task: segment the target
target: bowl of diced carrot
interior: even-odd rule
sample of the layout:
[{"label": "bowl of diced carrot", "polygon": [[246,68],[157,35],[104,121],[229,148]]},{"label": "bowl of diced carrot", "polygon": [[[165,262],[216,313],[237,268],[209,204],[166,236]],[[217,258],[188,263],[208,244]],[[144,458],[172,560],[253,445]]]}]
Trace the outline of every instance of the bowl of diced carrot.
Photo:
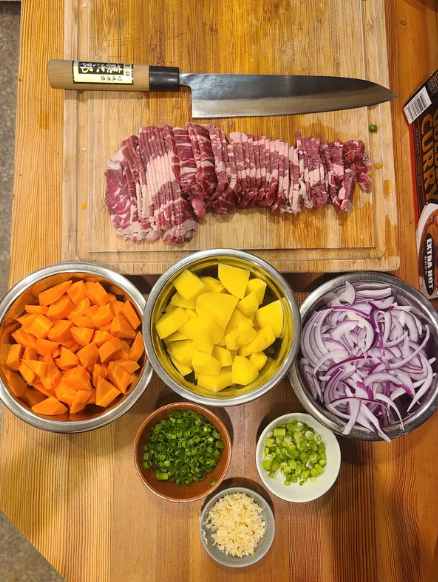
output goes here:
[{"label": "bowl of diced carrot", "polygon": [[0,304],[0,399],[17,416],[32,425],[45,430],[64,433],[82,432],[99,428],[117,419],[134,405],[148,386],[152,375],[152,369],[145,354],[141,325],[146,300],[133,284],[121,275],[98,265],[73,262],[54,265],[32,273],[10,290]]}]

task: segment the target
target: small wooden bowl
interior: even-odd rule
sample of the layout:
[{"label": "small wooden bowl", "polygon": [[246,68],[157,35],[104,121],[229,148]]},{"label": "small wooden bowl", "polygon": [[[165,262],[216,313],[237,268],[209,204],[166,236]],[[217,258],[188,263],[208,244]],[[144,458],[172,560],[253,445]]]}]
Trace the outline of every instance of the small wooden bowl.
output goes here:
[{"label": "small wooden bowl", "polygon": [[[177,502],[189,502],[201,499],[216,490],[224,479],[230,464],[232,444],[228,431],[223,422],[212,412],[206,408],[197,404],[188,402],[179,402],[166,405],[156,410],[145,419],[137,433],[134,446],[134,460],[137,471],[141,479],[148,489],[165,500]],[[216,468],[201,482],[195,482],[188,486],[181,486],[157,479],[154,471],[143,467],[144,448],[149,439],[152,428],[163,419],[168,417],[174,410],[193,410],[205,417],[213,424],[220,435],[225,446]],[[213,485],[208,484],[213,479],[217,482]]]}]

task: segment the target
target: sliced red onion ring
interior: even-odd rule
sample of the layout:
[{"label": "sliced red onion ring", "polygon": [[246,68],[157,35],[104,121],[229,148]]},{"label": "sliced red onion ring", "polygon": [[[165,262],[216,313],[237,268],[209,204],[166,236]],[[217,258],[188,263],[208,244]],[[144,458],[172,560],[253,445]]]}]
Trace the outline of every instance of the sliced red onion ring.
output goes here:
[{"label": "sliced red onion ring", "polygon": [[430,327],[422,323],[409,306],[398,305],[390,287],[384,287],[380,284],[361,285],[348,283],[335,296],[331,295],[328,305],[311,315],[303,328],[300,364],[310,392],[315,399],[320,401],[327,410],[346,421],[343,434],[350,434],[354,427],[359,426],[376,433],[382,439],[389,440],[383,429],[395,419],[403,426],[401,410],[395,402],[402,395],[411,399],[408,412],[426,395],[432,384],[435,374],[431,366],[437,361],[428,355],[427,348],[431,333]]}]

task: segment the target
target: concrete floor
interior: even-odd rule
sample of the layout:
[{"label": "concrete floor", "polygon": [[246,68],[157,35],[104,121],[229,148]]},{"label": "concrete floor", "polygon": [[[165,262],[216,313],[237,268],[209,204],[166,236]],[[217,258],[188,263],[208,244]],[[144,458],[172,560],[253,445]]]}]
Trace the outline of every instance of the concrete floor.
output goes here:
[{"label": "concrete floor", "polygon": [[[18,55],[20,24],[20,2],[0,2],[0,58],[2,77],[4,82],[0,84],[0,248],[0,299],[5,294],[8,288],[9,258],[12,193],[14,169],[14,144],[16,97],[16,82],[18,67]],[[0,582],[62,582],[63,579],[0,511]]]}]

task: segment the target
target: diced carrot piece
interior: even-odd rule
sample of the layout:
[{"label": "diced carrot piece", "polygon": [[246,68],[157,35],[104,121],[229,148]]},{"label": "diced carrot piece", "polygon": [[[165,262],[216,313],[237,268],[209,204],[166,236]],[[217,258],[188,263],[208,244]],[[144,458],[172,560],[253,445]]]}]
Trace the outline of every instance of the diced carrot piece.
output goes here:
[{"label": "diced carrot piece", "polygon": [[81,300],[79,304],[75,306],[67,318],[71,320],[75,317],[85,315],[85,311],[90,307],[91,303],[89,298],[85,296],[85,298]]},{"label": "diced carrot piece", "polygon": [[46,384],[45,382],[46,378],[42,378],[42,384],[36,385],[34,385],[35,388],[43,394],[48,397],[55,396],[55,392],[53,388],[47,388]]},{"label": "diced carrot piece", "polygon": [[17,321],[21,323],[27,333],[30,333],[28,329],[31,324],[33,323],[36,318],[38,314],[39,313],[30,313],[32,314],[28,314],[24,315],[17,319]]},{"label": "diced carrot piece", "polygon": [[50,330],[47,336],[51,341],[61,342],[68,339],[72,338],[71,331],[72,326],[73,328],[73,324],[71,321],[61,320],[55,322],[53,326]]},{"label": "diced carrot piece", "polygon": [[117,296],[123,295],[123,294],[120,288],[119,288],[114,285],[110,285],[109,289],[109,293],[110,292]]},{"label": "diced carrot piece", "polygon": [[37,404],[31,408],[33,412],[43,415],[50,416],[60,415],[65,413],[68,411],[67,407],[54,397],[50,397]]},{"label": "diced carrot piece", "polygon": [[59,300],[52,304],[50,306],[47,313],[47,317],[54,321],[63,319],[68,317],[74,308],[74,304],[73,303],[67,294],[64,294]]},{"label": "diced carrot piece", "polygon": [[134,339],[136,337],[136,333],[134,329],[133,329],[124,315],[119,315],[114,317],[111,324],[110,331],[111,335],[121,338],[130,338]]},{"label": "diced carrot piece", "polygon": [[99,328],[101,329],[99,330],[108,332],[110,331],[111,323],[112,322],[107,322],[109,323],[104,324]]},{"label": "diced carrot piece", "polygon": [[68,280],[55,286],[48,289],[40,293],[39,294],[39,304],[45,306],[51,305],[61,298],[64,293],[68,290],[72,283],[72,280]]},{"label": "diced carrot piece", "polygon": [[84,281],[80,280],[72,284],[67,291],[68,294],[75,306],[79,305],[82,300],[86,297],[86,289]]},{"label": "diced carrot piece", "polygon": [[63,340],[59,342],[61,346],[65,347],[68,349],[69,349],[75,353],[77,350],[76,348],[75,350],[75,346],[79,346],[78,350],[80,347],[79,344],[77,344],[73,338],[74,337],[70,337],[69,339]]},{"label": "diced carrot piece", "polygon": [[136,329],[141,323],[141,321],[138,316],[137,313],[129,300],[126,300],[122,309],[122,315],[124,315],[130,325],[133,329]]},{"label": "diced carrot piece", "polygon": [[105,305],[109,300],[108,294],[102,285],[98,282],[85,282],[86,290],[86,294],[94,304],[101,305]]},{"label": "diced carrot piece", "polygon": [[76,390],[65,385],[61,382],[55,389],[55,394],[57,399],[71,406],[75,399],[77,394]]},{"label": "diced carrot piece", "polygon": [[10,346],[10,348],[6,360],[6,365],[12,370],[17,371],[19,367],[21,358],[22,357],[23,347],[19,344],[14,344]]},{"label": "diced carrot piece", "polygon": [[76,343],[80,344],[81,346],[85,346],[91,342],[92,337],[94,333],[93,329],[81,327],[82,328],[76,327],[72,327],[71,332],[72,336]]},{"label": "diced carrot piece", "polygon": [[121,391],[122,393],[126,393],[127,388],[131,382],[134,377],[130,374],[115,362],[110,362],[108,369],[108,376],[117,389]]},{"label": "diced carrot piece", "polygon": [[[70,413],[75,414],[83,410],[89,401],[92,394],[90,391],[79,390],[76,394],[75,400],[73,402],[70,407]],[[94,390],[93,393],[94,395]]]},{"label": "diced carrot piece", "polygon": [[109,405],[115,398],[122,393],[114,387],[111,383],[100,377],[99,376],[96,391],[96,404],[99,406],[105,407]]},{"label": "diced carrot piece", "polygon": [[111,306],[111,303],[107,303],[107,304],[103,306],[99,306],[98,310],[97,310],[92,319],[95,324],[95,326],[99,328],[106,323],[111,322],[114,316],[114,313]]},{"label": "diced carrot piece", "polygon": [[114,303],[113,302],[117,301],[117,297],[112,293],[108,293],[109,301],[110,303]]},{"label": "diced carrot piece", "polygon": [[36,377],[35,373],[25,364],[21,363],[19,367],[19,371],[24,379],[28,384],[32,384],[34,381]]},{"label": "diced carrot piece", "polygon": [[67,348],[63,347],[61,348],[60,363],[60,368],[64,370],[71,368],[79,364],[79,360],[77,355]]},{"label": "diced carrot piece", "polygon": [[38,361],[36,360],[25,360],[23,359],[22,361],[34,374],[40,378],[44,376],[45,376],[47,369],[47,363]]},{"label": "diced carrot piece", "polygon": [[91,305],[85,310],[84,315],[92,319],[98,310],[99,309],[99,305]]},{"label": "diced carrot piece", "polygon": [[53,355],[58,347],[60,345],[56,342],[39,338],[36,341],[36,349],[37,353],[43,356],[49,354]]},{"label": "diced carrot piece", "polygon": [[100,359],[102,363],[106,362],[115,352],[122,349],[122,344],[119,338],[116,337],[108,341],[102,345],[99,349],[99,353]]},{"label": "diced carrot piece", "polygon": [[129,359],[134,361],[138,361],[143,354],[144,350],[144,346],[143,337],[141,332],[138,332],[132,345],[130,349],[129,355]]},{"label": "diced carrot piece", "polygon": [[4,367],[2,367],[1,370],[4,381],[7,387],[13,395],[17,398],[22,397],[27,387],[25,382],[21,376],[15,372],[11,371]]},{"label": "diced carrot piece", "polygon": [[106,378],[107,376],[107,371],[103,365],[96,363],[93,368],[92,377],[91,376],[93,386],[97,388],[97,382],[99,377]]},{"label": "diced carrot piece", "polygon": [[121,314],[124,306],[124,303],[120,301],[116,301],[112,303],[112,305],[114,313],[116,316]]},{"label": "diced carrot piece", "polygon": [[93,342],[99,347],[104,343],[114,338],[113,337],[107,332],[99,330],[96,330],[93,336]]},{"label": "diced carrot piece", "polygon": [[12,332],[12,337],[14,338],[16,342],[23,346],[24,348],[29,346],[35,349],[36,342],[36,338],[32,335],[28,333],[21,328],[20,328],[13,333]]},{"label": "diced carrot piece", "polygon": [[62,379],[63,384],[77,390],[93,390],[90,381],[90,376],[83,366],[79,365],[66,371]]},{"label": "diced carrot piece", "polygon": [[95,343],[91,343],[78,351],[77,355],[82,365],[86,368],[89,366],[94,366],[99,358],[99,352],[97,347]]},{"label": "diced carrot piece", "polygon": [[37,353],[35,349],[31,347],[26,347],[23,353],[22,358],[22,359],[31,360],[36,360],[37,358]]},{"label": "diced carrot piece", "polygon": [[96,400],[96,392],[94,389],[91,393],[90,391],[90,398],[87,404],[95,404]]},{"label": "diced carrot piece", "polygon": [[40,402],[44,400],[45,400],[46,396],[44,395],[39,391],[34,390],[27,387],[22,397],[25,402],[31,407],[34,406]]},{"label": "diced carrot piece", "polygon": [[55,358],[56,358],[60,356],[61,351],[61,347],[59,345],[58,347],[52,355],[54,359]]},{"label": "diced carrot piece", "polygon": [[38,338],[45,339],[53,325],[53,323],[48,317],[43,314],[36,314],[36,317],[32,324],[28,327],[28,332],[32,334]]},{"label": "diced carrot piece", "polygon": [[92,329],[96,329],[97,326],[96,326],[94,322],[90,317],[83,315],[81,316],[77,316],[71,319],[76,327],[83,327]]},{"label": "diced carrot piece", "polygon": [[117,364],[129,373],[131,374],[141,367],[138,364],[130,359],[124,360],[121,359],[116,361]]},{"label": "diced carrot piece", "polygon": [[28,313],[35,314],[39,313],[46,314],[48,310],[48,307],[44,306],[36,305],[25,305],[25,311]]}]

